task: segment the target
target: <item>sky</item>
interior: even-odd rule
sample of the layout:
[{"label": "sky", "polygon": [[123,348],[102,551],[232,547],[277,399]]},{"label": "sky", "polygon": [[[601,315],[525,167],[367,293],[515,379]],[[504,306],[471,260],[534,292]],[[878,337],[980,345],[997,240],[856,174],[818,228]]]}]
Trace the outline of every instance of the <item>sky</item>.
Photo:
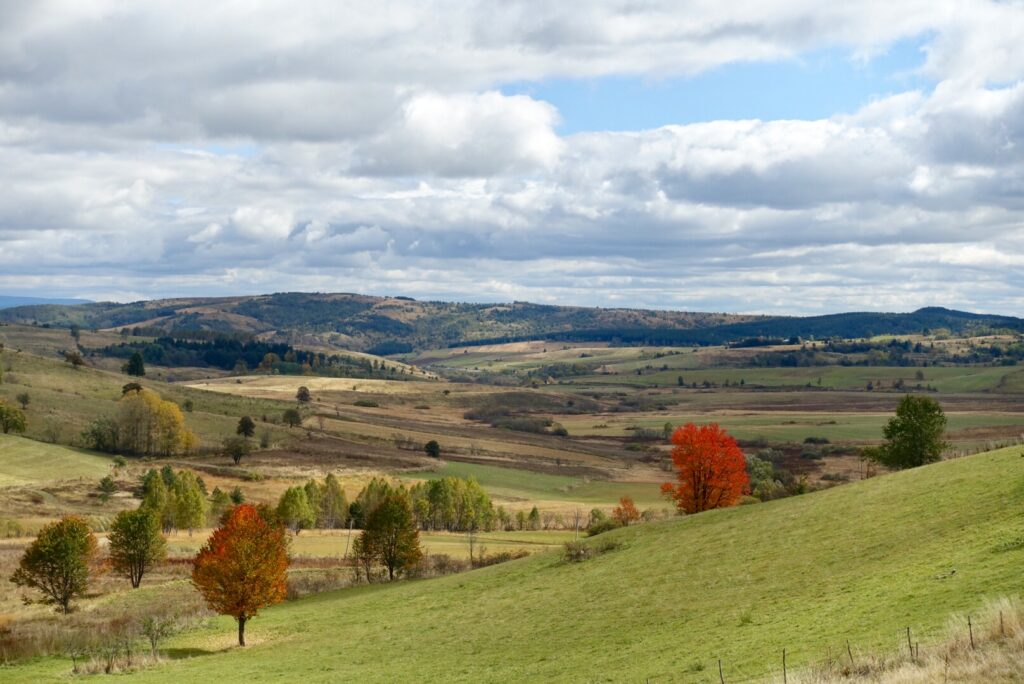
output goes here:
[{"label": "sky", "polygon": [[856,310],[906,311],[933,305],[1024,317],[1024,2],[918,0],[827,3],[809,0],[553,2],[482,1],[268,2],[45,0],[32,3],[0,2],[0,294],[125,301],[178,296],[251,294],[286,291],[355,292],[462,301],[510,301],[713,311],[809,314]]}]

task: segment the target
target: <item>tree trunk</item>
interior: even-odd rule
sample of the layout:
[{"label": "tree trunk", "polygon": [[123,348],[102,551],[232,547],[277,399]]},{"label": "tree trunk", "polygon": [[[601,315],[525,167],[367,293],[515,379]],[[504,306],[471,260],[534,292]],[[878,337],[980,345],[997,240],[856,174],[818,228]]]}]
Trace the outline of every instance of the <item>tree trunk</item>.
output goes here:
[{"label": "tree trunk", "polygon": [[244,633],[246,618],[245,616],[239,616],[238,619],[238,640],[239,646],[245,646]]}]

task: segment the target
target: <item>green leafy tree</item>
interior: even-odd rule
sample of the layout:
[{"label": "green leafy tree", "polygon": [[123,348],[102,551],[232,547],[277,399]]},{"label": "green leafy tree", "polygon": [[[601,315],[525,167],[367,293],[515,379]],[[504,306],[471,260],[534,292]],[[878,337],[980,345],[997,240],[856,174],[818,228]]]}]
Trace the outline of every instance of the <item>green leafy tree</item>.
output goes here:
[{"label": "green leafy tree", "polygon": [[131,392],[139,393],[143,391],[143,386],[137,382],[133,382],[125,383],[122,387],[122,396],[123,396]]},{"label": "green leafy tree", "polygon": [[101,418],[92,422],[82,433],[82,438],[86,444],[95,450],[114,454],[118,449],[119,444],[120,426],[116,420],[109,418]]},{"label": "green leafy tree", "polygon": [[238,465],[243,458],[251,452],[252,448],[251,444],[243,437],[229,437],[224,440],[222,444],[223,454],[231,458],[235,465]]},{"label": "green leafy tree", "polygon": [[239,486],[235,486],[232,490],[229,496],[233,504],[239,505],[245,502],[245,498],[243,493]]},{"label": "green leafy tree", "polygon": [[321,526],[320,514],[323,495],[323,490],[322,486],[311,478],[304,486],[304,490],[311,510],[314,518],[314,523],[313,527]]},{"label": "green leafy tree", "polygon": [[20,392],[16,397],[17,402],[21,405],[23,411],[26,410],[31,400],[30,394],[27,392]]},{"label": "green leafy tree", "polygon": [[85,365],[85,361],[81,353],[77,351],[65,351],[63,354],[66,362],[72,366],[76,370]]},{"label": "green leafy tree", "polygon": [[430,440],[425,444],[424,449],[425,453],[430,457],[437,459],[440,459],[441,449],[439,443],[435,440]]},{"label": "green leafy tree", "polygon": [[364,531],[358,540],[357,555],[373,559],[386,568],[389,580],[415,567],[422,557],[417,526],[413,514],[411,500],[406,490],[400,487],[387,493],[377,506],[368,514]]},{"label": "green leafy tree", "polygon": [[209,518],[215,521],[219,521],[223,514],[233,505],[229,495],[218,487],[215,487],[210,498],[210,505]]},{"label": "green leafy tree", "polygon": [[175,526],[179,529],[187,529],[190,537],[194,529],[202,527],[206,521],[208,508],[207,503],[195,475],[189,471],[180,471],[172,488]]},{"label": "green leafy tree", "polygon": [[173,529],[175,521],[175,510],[173,498],[164,480],[156,470],[150,470],[145,479],[143,487],[144,491],[143,501],[140,507],[150,511],[157,517],[164,532]]},{"label": "green leafy tree", "polygon": [[324,483],[320,506],[322,526],[327,529],[331,529],[346,526],[348,519],[349,505],[344,491],[339,481],[333,473],[327,475]]},{"label": "green leafy tree", "polygon": [[391,486],[384,478],[373,478],[360,492],[350,508],[350,514],[353,519],[354,526],[361,529],[365,527],[367,517],[383,500],[392,490]]},{"label": "green leafy tree", "polygon": [[541,525],[541,520],[538,508],[534,506],[529,513],[527,520],[527,527],[531,530],[539,530]]},{"label": "green leafy tree", "polygon": [[250,416],[242,416],[239,420],[236,430],[236,434],[246,438],[250,438],[254,436],[256,428],[256,424]]},{"label": "green leafy tree", "polygon": [[166,542],[161,532],[160,519],[154,512],[146,508],[140,508],[132,511],[121,511],[115,518],[111,526],[109,537],[109,548],[111,565],[116,572],[128,578],[133,588],[138,588],[146,571],[166,558]]},{"label": "green leafy tree", "polygon": [[146,373],[144,361],[140,352],[137,351],[132,354],[127,363],[123,366],[123,370],[126,374],[137,377],[143,377]]},{"label": "green leafy tree", "polygon": [[27,428],[27,423],[25,413],[17,408],[8,405],[0,400],[0,429],[4,434],[15,433],[24,433]]},{"label": "green leafy tree", "polygon": [[300,530],[312,528],[315,524],[316,519],[307,497],[305,489],[301,487],[290,487],[281,495],[276,511],[278,519],[288,528],[297,534]]},{"label": "green leafy tree", "polygon": [[312,398],[310,391],[306,386],[300,386],[297,391],[296,398],[299,402],[306,403],[310,402]]},{"label": "green leafy tree", "polygon": [[302,422],[301,413],[296,409],[290,408],[283,411],[283,422],[289,427],[293,427],[300,426]]},{"label": "green leafy tree", "polygon": [[901,399],[894,417],[888,422],[883,431],[886,441],[879,447],[866,450],[866,455],[884,465],[896,469],[905,469],[938,461],[943,451],[948,445],[944,438],[947,421],[941,406],[931,397],[908,395]]},{"label": "green leafy tree", "polygon": [[69,613],[71,600],[76,596],[82,595],[87,589],[89,577],[89,565],[97,553],[97,541],[85,519],[71,516],[46,525],[40,532],[36,539],[26,550],[10,580],[16,585],[39,590],[43,595],[42,603],[58,605],[63,613]]}]

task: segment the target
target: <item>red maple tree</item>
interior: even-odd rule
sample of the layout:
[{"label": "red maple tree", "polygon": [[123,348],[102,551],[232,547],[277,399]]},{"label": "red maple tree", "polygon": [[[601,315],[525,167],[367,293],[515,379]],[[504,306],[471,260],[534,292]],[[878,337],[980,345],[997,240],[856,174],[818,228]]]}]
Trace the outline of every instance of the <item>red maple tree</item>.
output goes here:
[{"label": "red maple tree", "polygon": [[632,523],[640,520],[641,516],[631,497],[627,496],[620,498],[619,505],[612,510],[612,517],[624,526],[627,526]]},{"label": "red maple tree", "polygon": [[246,621],[256,616],[259,609],[283,601],[286,596],[286,573],[289,562],[286,532],[282,525],[268,523],[255,507],[244,504],[236,507],[228,515],[220,528],[215,531],[193,561],[192,582],[212,609],[222,614],[233,616],[238,622],[238,641],[240,646],[245,646],[244,633]]},{"label": "red maple tree", "polygon": [[671,439],[675,446],[671,455],[677,474],[677,483],[665,482],[661,488],[662,493],[686,513],[694,513],[734,505],[749,485],[745,459],[735,440],[716,424],[697,425],[689,423],[676,429]]}]

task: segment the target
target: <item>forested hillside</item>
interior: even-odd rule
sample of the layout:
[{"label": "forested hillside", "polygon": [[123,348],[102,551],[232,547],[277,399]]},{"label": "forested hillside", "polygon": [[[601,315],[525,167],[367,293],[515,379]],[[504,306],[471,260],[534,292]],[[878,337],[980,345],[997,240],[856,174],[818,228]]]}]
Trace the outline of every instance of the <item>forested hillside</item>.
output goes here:
[{"label": "forested hillside", "polygon": [[856,312],[807,317],[777,317],[655,310],[572,307],[525,303],[487,304],[423,302],[403,297],[377,297],[355,294],[282,293],[247,297],[159,300],[129,303],[92,303],[73,306],[51,304],[0,309],[0,321],[66,327],[74,325],[96,329],[138,329],[153,336],[167,335],[194,338],[198,332],[259,338],[263,341],[351,349],[385,355],[441,347],[545,339],[568,342],[603,342],[628,345],[716,345],[755,338],[792,339],[862,338],[876,335],[928,333],[946,330],[953,334],[976,334],[994,331],[1024,331],[1024,320],[1013,317],[970,313],[934,307],[907,313]]}]

